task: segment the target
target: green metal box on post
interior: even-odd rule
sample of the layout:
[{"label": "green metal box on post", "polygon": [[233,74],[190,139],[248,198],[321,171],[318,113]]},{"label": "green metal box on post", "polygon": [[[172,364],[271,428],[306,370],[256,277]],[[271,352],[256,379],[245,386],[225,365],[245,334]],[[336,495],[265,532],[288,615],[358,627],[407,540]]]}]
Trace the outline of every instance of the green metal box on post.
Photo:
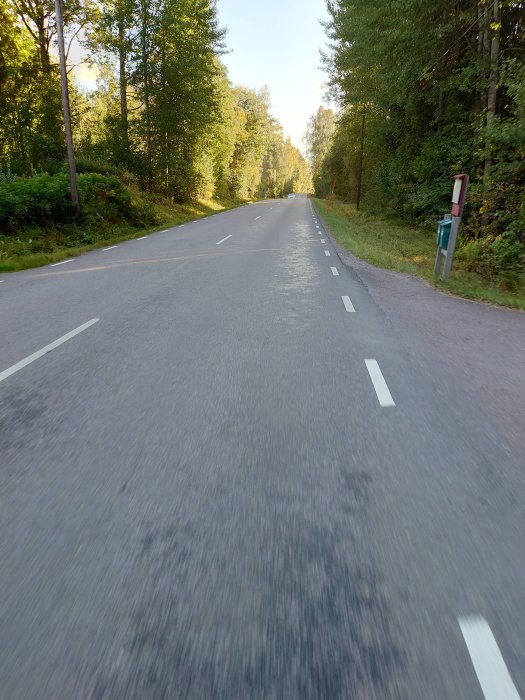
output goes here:
[{"label": "green metal box on post", "polygon": [[438,247],[442,249],[447,250],[449,244],[449,240],[452,223],[452,219],[443,219],[438,222],[438,227],[436,237],[436,243]]},{"label": "green metal box on post", "polygon": [[468,174],[459,174],[454,176],[454,186],[452,198],[452,206],[451,213],[446,215],[443,219],[439,221],[436,237],[437,250],[434,268],[434,273],[435,277],[443,276],[444,280],[448,280],[452,266],[458,236],[469,180]]}]

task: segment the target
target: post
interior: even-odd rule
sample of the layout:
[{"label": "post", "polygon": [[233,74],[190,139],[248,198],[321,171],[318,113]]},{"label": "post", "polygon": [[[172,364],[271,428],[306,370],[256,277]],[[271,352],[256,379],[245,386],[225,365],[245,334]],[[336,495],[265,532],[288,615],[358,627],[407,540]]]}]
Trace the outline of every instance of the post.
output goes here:
[{"label": "post", "polygon": [[356,203],[356,210],[359,210],[361,201],[362,185],[364,154],[365,121],[366,117],[365,113],[363,113],[360,134],[360,152],[358,170],[357,188]]},{"label": "post", "polygon": [[[434,277],[440,277],[443,268],[443,278],[447,281],[449,277],[451,270],[456,247],[458,234],[462,218],[463,212],[469,181],[468,175],[462,174],[454,176],[455,183],[452,198],[452,210],[450,215],[446,215],[446,220],[451,222],[447,246],[446,250],[441,247],[443,229],[438,228],[437,240],[438,246],[434,268]],[[440,228],[445,222],[440,222],[439,224]]]},{"label": "post", "polygon": [[75,161],[71,127],[70,109],[68,89],[67,73],[63,32],[63,22],[62,15],[61,0],[55,0],[56,21],[57,29],[57,38],[60,62],[61,86],[63,112],[66,141],[69,178],[71,199],[73,205],[77,213],[79,212],[79,201],[77,185]]},{"label": "post", "polygon": [[445,281],[448,281],[451,270],[457,242],[458,233],[462,217],[454,216],[452,218],[452,223],[449,238],[449,242],[445,259],[444,264],[443,276]]}]

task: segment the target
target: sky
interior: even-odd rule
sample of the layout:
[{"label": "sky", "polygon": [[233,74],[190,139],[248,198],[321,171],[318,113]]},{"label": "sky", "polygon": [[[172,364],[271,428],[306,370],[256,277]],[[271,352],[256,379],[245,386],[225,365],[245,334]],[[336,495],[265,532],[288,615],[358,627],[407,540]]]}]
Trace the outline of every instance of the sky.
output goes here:
[{"label": "sky", "polygon": [[[326,46],[326,38],[320,20],[327,18],[325,0],[217,0],[217,7],[220,26],[227,29],[226,43],[227,53],[220,58],[228,67],[230,81],[258,90],[266,84],[271,92],[272,114],[282,125],[286,136],[290,136],[294,145],[304,152],[305,148],[303,140],[308,118],[323,104],[324,84],[326,77],[321,68],[319,51]],[[71,59],[77,66],[74,71],[83,86],[93,89],[96,85],[97,70],[82,62],[83,50],[77,45],[73,48]]]},{"label": "sky", "polygon": [[267,84],[270,90],[273,116],[282,124],[286,136],[290,136],[294,145],[304,151],[303,138],[308,118],[323,104],[323,87],[326,77],[320,66],[319,50],[326,46],[326,38],[320,20],[327,18],[325,0],[229,0],[218,0],[217,6],[220,25],[228,29],[226,44],[230,52],[222,57],[222,61],[228,66],[230,80],[235,84],[240,84],[257,89]]}]

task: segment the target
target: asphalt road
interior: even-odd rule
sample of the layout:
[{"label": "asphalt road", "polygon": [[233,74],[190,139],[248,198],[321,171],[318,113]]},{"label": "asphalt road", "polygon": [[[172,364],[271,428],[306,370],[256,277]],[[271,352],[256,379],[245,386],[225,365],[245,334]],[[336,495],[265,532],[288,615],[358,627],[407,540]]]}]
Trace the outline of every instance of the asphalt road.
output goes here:
[{"label": "asphalt road", "polygon": [[0,277],[0,696],[2,700],[139,699],[387,699],[514,700],[525,697],[525,315],[449,298],[412,279],[373,269],[341,253],[326,234],[306,198],[250,205],[57,265]]}]

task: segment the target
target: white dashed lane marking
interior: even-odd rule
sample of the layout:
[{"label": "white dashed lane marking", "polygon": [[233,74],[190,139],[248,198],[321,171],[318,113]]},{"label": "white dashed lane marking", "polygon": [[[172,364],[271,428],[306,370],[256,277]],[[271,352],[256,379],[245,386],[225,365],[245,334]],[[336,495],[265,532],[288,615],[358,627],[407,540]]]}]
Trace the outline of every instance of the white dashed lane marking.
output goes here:
[{"label": "white dashed lane marking", "polygon": [[355,309],[349,297],[350,296],[341,296],[342,300],[346,310],[349,313],[355,313]]},{"label": "white dashed lane marking", "polygon": [[331,267],[331,269],[333,276],[339,276],[339,273],[337,268],[335,267]]},{"label": "white dashed lane marking", "polygon": [[471,616],[467,617],[460,617],[458,621],[480,685],[486,700],[520,700],[519,696],[493,634],[486,620],[480,616]]},{"label": "white dashed lane marking", "polygon": [[59,338],[43,348],[28,356],[14,365],[0,373],[0,382],[7,378],[61,345],[99,321],[100,319],[96,318],[89,321]]},{"label": "white dashed lane marking", "polygon": [[324,253],[325,251],[325,255],[326,257],[330,257],[330,255],[331,255],[329,250],[325,250]]},{"label": "white dashed lane marking", "polygon": [[216,245],[220,245],[232,237],[232,234],[229,235],[222,239],[218,242],[217,241]]},{"label": "white dashed lane marking", "polygon": [[49,266],[53,267],[65,264],[73,261],[75,259],[68,259],[66,260],[52,264]]},{"label": "white dashed lane marking", "polygon": [[104,251],[108,251],[114,249],[118,247],[117,245],[114,245],[103,249]]},{"label": "white dashed lane marking", "polygon": [[365,362],[380,404],[383,407],[395,407],[395,403],[384,378],[378,363],[375,359],[367,359]]}]

